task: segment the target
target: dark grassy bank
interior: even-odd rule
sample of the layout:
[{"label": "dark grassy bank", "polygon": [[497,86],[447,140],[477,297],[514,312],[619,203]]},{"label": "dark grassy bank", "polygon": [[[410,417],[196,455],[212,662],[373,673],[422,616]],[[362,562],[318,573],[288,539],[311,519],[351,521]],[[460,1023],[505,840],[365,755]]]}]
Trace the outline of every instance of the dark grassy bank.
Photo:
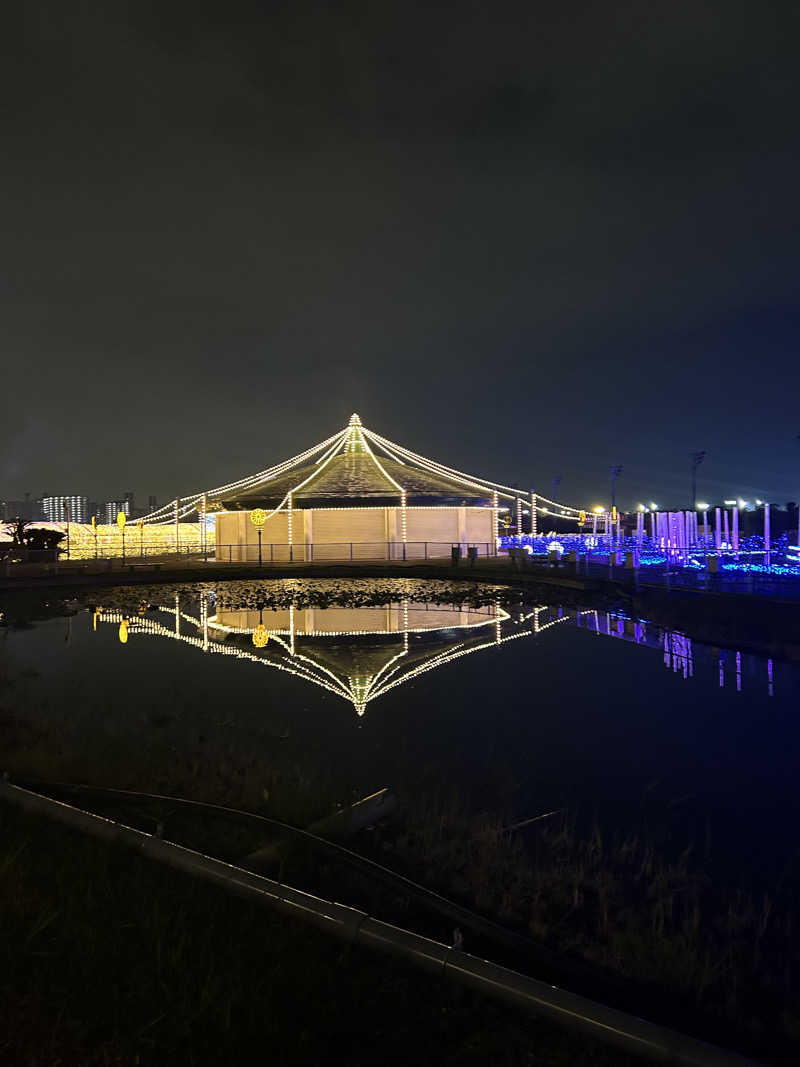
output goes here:
[{"label": "dark grassy bank", "polygon": [[337,1061],[353,1064],[450,1064],[626,1065],[634,1061],[404,967],[393,960],[352,949],[190,879],[47,822],[21,815],[2,805],[0,819],[0,1063],[46,1067],[246,1063],[307,1064]]},{"label": "dark grassy bank", "polygon": [[406,811],[388,833],[394,867],[414,874],[427,885],[570,959],[577,958],[597,968],[595,988],[580,990],[596,996],[604,972],[608,979],[607,1001],[774,1063],[797,1064],[800,1046],[800,988],[797,980],[800,949],[796,900],[797,870],[786,871],[783,880],[764,892],[709,878],[702,842],[676,847],[676,841],[652,828],[612,833],[578,828],[574,814],[564,811],[510,834],[507,822],[490,813],[468,813],[458,796],[420,798],[419,808]]}]

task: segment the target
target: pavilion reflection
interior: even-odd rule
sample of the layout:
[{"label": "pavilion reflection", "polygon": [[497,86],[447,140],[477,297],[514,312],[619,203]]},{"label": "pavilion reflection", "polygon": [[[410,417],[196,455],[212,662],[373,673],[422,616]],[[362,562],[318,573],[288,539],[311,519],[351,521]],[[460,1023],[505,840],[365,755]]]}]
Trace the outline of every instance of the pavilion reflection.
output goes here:
[{"label": "pavilion reflection", "polygon": [[119,626],[120,640],[128,641],[143,636],[174,639],[209,654],[227,655],[298,676],[348,701],[361,716],[369,703],[397,686],[462,657],[523,637],[531,637],[573,617],[546,605],[511,614],[498,604],[480,607],[399,601],[377,607],[313,606],[253,609],[249,608],[216,610],[213,593],[191,598],[175,594],[173,603],[149,607],[143,614],[130,616],[118,611],[96,610],[93,622]]},{"label": "pavilion reflection", "polygon": [[[379,606],[288,606],[280,608],[217,608],[214,592],[198,595],[175,594],[172,603],[149,606],[137,615],[96,609],[93,622],[119,626],[120,641],[146,636],[174,639],[208,654],[231,656],[300,677],[351,703],[359,716],[364,714],[368,704],[396,687],[463,657],[522,638],[534,638],[559,624],[568,623],[601,636],[660,651],[666,668],[688,680],[694,678],[697,659],[690,637],[616,612],[572,610],[546,605],[508,611],[498,603],[480,607],[399,600]],[[703,648],[701,660],[718,672],[719,685],[724,686],[727,663],[732,663],[736,689],[741,690],[744,666],[753,679],[764,672],[763,660],[736,652]],[[772,659],[766,661],[768,695],[774,695]]]}]

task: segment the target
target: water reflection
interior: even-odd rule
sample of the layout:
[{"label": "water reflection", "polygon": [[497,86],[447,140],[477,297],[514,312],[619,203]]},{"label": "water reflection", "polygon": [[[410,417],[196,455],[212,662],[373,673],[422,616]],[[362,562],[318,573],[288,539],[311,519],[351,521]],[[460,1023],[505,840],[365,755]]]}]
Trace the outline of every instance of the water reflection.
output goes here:
[{"label": "water reflection", "polygon": [[177,640],[207,653],[225,655],[294,674],[350,702],[360,717],[369,703],[398,686],[461,657],[523,637],[532,637],[573,617],[545,604],[512,614],[497,602],[490,606],[445,605],[413,602],[406,599],[376,607],[326,607],[289,605],[283,608],[216,609],[214,592],[205,592],[188,603],[176,592],[173,604],[154,605],[141,615],[130,617],[120,611],[95,609],[93,623],[118,627],[120,642],[147,636]]},{"label": "water reflection", "polygon": [[[694,677],[695,661],[692,639],[682,632],[663,628],[641,619],[635,619],[618,612],[602,612],[595,610],[576,610],[575,615],[576,624],[599,635],[623,640],[640,646],[663,651],[663,664],[667,669],[679,674],[686,680]],[[738,650],[713,649],[720,687],[724,689],[726,682],[726,668],[732,666],[734,670],[728,670],[728,678],[732,680],[737,692],[742,692],[744,675],[766,682],[766,690],[769,697],[774,697],[774,675],[773,660],[744,654]],[[702,647],[705,654],[710,650]]]},{"label": "water reflection", "polygon": [[[550,605],[504,608],[499,599],[489,605],[435,604],[404,599],[375,606],[318,606],[291,602],[282,607],[219,606],[213,589],[187,595],[175,591],[172,602],[145,606],[133,617],[122,611],[96,608],[92,625],[116,626],[121,643],[147,636],[176,640],[206,653],[229,656],[298,676],[351,703],[359,716],[363,716],[369,703],[400,685],[461,658],[520,638],[537,638],[556,625],[565,624],[663,653],[664,667],[688,680],[696,674],[693,641],[686,635],[617,612],[563,608]],[[736,691],[742,692],[743,653],[714,651],[702,657],[705,665],[716,664],[720,686],[725,686],[726,668],[730,663]],[[764,660],[746,656],[751,676],[764,675]],[[765,681],[768,696],[774,696],[772,660],[767,660]]]}]

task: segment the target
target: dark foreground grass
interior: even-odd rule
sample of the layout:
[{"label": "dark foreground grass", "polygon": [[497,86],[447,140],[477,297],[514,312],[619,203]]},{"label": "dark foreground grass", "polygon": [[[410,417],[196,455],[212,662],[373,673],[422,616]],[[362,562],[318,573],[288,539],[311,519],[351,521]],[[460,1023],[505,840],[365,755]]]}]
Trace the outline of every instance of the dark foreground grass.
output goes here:
[{"label": "dark foreground grass", "polygon": [[668,859],[645,831],[605,836],[596,824],[592,832],[578,831],[575,815],[565,811],[528,828],[526,841],[508,831],[496,814],[469,814],[458,796],[419,795],[392,842],[396,865],[415,872],[421,881],[561,953],[578,956],[610,975],[619,975],[655,1005],[666,994],[675,1028],[701,1029],[706,1039],[781,1063],[800,1064],[800,946],[795,875],[768,892],[754,893],[714,883],[689,847]]},{"label": "dark foreground grass", "polygon": [[6,1067],[119,1067],[131,1065],[312,1064],[420,1064],[633,1065],[635,1061],[384,957],[353,948],[181,874],[42,819],[30,817],[0,803],[0,1062]]}]

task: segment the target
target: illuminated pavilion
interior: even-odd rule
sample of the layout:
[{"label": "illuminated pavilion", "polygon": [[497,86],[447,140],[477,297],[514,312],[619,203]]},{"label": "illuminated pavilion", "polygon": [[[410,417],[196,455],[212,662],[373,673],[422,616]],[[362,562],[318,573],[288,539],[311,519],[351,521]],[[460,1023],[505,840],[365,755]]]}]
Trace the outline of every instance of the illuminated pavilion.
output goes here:
[{"label": "illuminated pavilion", "polygon": [[175,523],[177,539],[178,524],[197,514],[204,530],[206,515],[215,515],[216,556],[219,560],[254,561],[258,558],[259,528],[250,520],[254,512],[261,518],[260,534],[265,560],[398,559],[449,556],[452,545],[475,549],[478,555],[495,555],[498,545],[498,512],[516,509],[517,529],[521,528],[523,505],[530,514],[532,531],[537,532],[537,514],[549,512],[576,519],[580,511],[525,491],[469,475],[422,456],[371,431],[353,413],[346,427],[308,450],[269,469],[218,488],[176,500],[141,520],[147,525]]},{"label": "illuminated pavilion", "polygon": [[253,558],[259,534],[250,519],[250,511],[260,509],[268,515],[262,528],[262,544],[270,546],[270,558],[407,558],[450,554],[451,544],[475,545],[482,556],[494,554],[497,523],[497,496],[490,487],[417,466],[386,453],[379,455],[369,442],[358,415],[353,415],[346,430],[315,459],[311,456],[263,481],[222,494],[219,501],[209,503],[216,514],[217,553],[232,559]]}]

